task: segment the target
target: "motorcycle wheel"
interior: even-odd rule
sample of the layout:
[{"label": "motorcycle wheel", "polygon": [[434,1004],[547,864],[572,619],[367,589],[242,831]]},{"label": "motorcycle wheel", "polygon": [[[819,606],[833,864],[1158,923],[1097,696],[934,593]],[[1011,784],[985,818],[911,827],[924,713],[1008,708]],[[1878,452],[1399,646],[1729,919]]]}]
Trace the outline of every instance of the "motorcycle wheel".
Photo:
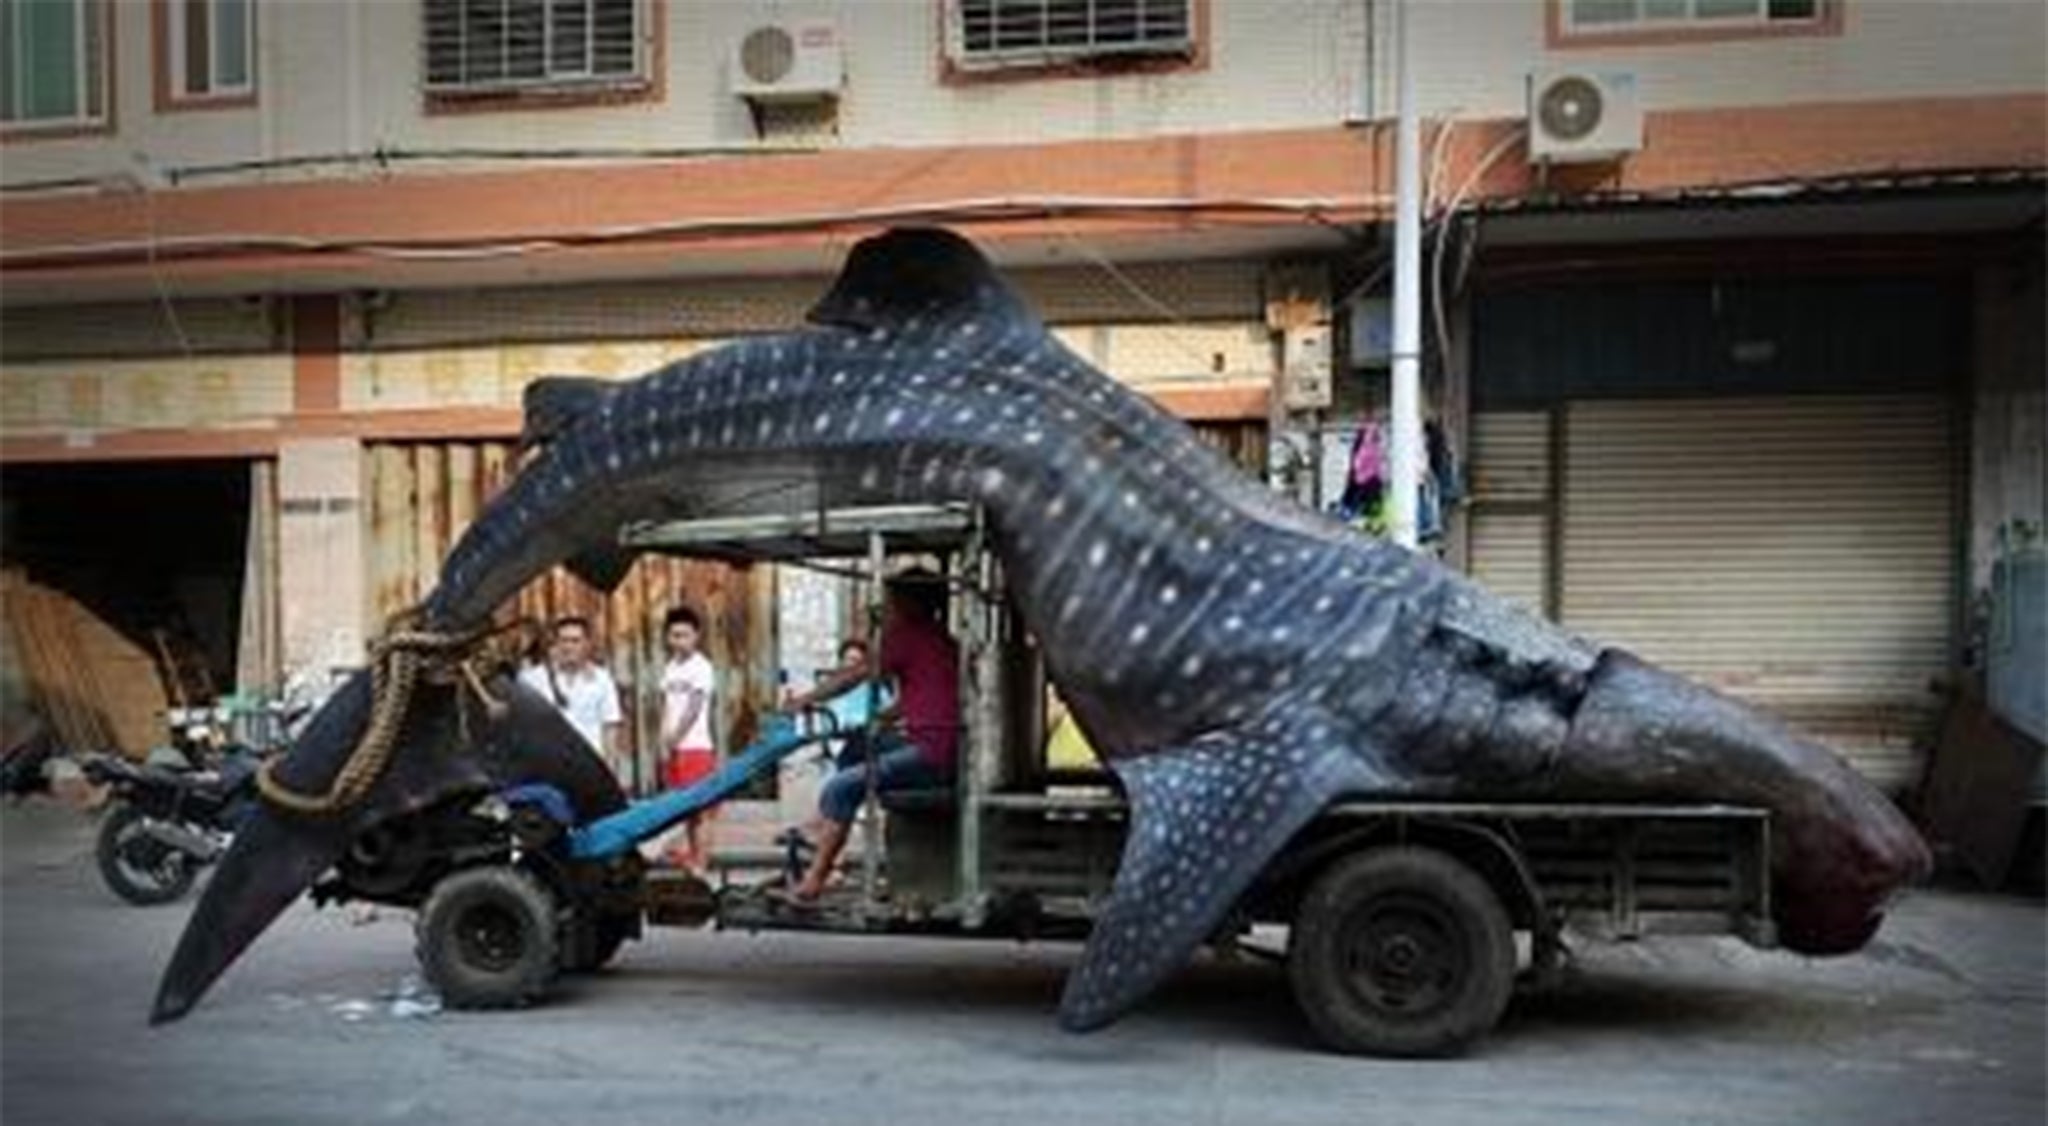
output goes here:
[{"label": "motorcycle wheel", "polygon": [[119,898],[137,906],[154,906],[178,900],[190,890],[197,876],[197,867],[187,855],[147,835],[142,812],[126,803],[115,806],[101,824],[95,853],[102,879]]}]

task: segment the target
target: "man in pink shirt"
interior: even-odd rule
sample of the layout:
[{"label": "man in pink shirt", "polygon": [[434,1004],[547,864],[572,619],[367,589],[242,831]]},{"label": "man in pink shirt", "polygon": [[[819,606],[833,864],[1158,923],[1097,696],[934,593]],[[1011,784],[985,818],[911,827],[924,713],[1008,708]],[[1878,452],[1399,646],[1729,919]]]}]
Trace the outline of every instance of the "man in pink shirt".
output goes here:
[{"label": "man in pink shirt", "polygon": [[[872,762],[878,792],[946,787],[952,785],[960,731],[958,647],[942,625],[946,591],[942,579],[927,571],[909,571],[888,581],[887,612],[881,639],[879,672],[896,683],[896,703],[892,711],[900,723],[900,735],[892,732],[881,739]],[[850,827],[867,792],[870,763],[862,762],[840,771],[827,781],[819,800],[822,827],[816,855],[802,881],[790,893],[795,900],[816,901],[846,844]],[[872,676],[871,669],[851,668],[832,674],[810,692],[792,698],[790,706],[800,708],[838,695]]]}]

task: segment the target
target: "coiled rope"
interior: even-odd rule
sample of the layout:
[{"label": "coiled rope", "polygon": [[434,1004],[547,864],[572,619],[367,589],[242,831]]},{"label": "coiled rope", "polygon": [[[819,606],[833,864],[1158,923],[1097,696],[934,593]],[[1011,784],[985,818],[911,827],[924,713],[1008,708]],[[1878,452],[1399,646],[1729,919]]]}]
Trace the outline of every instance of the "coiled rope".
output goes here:
[{"label": "coiled rope", "polygon": [[354,807],[388,767],[416,687],[424,678],[460,679],[493,715],[501,714],[506,705],[486,690],[482,668],[493,655],[481,651],[485,642],[494,636],[529,625],[524,620],[451,632],[423,628],[421,608],[415,607],[391,617],[382,635],[370,643],[371,713],[363,734],[324,792],[311,795],[291,788],[274,776],[282,757],[265,762],[256,775],[258,790],[269,803],[284,810],[308,816],[332,816]]}]

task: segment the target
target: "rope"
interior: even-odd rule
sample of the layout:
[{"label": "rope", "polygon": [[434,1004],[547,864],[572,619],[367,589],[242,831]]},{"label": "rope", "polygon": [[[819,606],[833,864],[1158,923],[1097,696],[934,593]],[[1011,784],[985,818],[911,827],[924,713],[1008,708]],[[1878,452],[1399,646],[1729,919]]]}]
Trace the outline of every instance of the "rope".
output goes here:
[{"label": "rope", "polygon": [[519,620],[502,627],[483,626],[460,632],[435,631],[419,627],[420,611],[416,608],[396,614],[370,648],[371,714],[362,736],[325,791],[313,795],[292,789],[274,776],[280,758],[265,763],[256,776],[259,791],[272,805],[291,812],[311,816],[335,815],[356,805],[382,775],[390,760],[415,689],[423,677],[454,675],[476,695],[493,717],[502,715],[507,705],[486,690],[479,662],[484,655],[475,652],[489,637],[527,624]]}]

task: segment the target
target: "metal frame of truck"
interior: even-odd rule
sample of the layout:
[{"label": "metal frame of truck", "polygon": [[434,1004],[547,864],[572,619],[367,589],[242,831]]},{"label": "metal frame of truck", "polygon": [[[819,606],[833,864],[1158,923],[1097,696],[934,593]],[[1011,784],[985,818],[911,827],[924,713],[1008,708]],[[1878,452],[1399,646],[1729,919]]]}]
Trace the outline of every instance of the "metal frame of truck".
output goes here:
[{"label": "metal frame of truck", "polygon": [[[1305,1015],[1327,1044],[1342,1051],[1428,1056],[1460,1050],[1496,1023],[1518,974],[1514,932],[1529,934],[1528,976],[1544,978],[1559,965],[1564,929],[1621,940],[1654,933],[1720,933],[1771,946],[1770,822],[1764,810],[1737,807],[1362,799],[1335,803],[1274,860],[1214,940],[1229,949],[1256,924],[1288,925],[1287,974]],[[521,908],[540,921],[602,904],[623,922],[593,939],[553,941],[564,969],[600,966],[641,921],[738,929],[1056,939],[1082,939],[1117,870],[1127,811],[1107,772],[1057,775],[1043,764],[1045,679],[1030,640],[1003,596],[1003,581],[975,507],[911,506],[698,520],[627,528],[621,538],[631,548],[702,558],[810,566],[859,575],[875,590],[889,556],[939,556],[953,582],[952,625],[962,651],[964,734],[954,789],[868,798],[845,886],[817,907],[793,906],[762,887],[728,882],[720,888],[611,865],[602,894],[571,885],[592,879],[577,866],[541,862],[535,848],[511,851],[508,862],[536,873],[513,891],[529,898],[536,883],[550,901]],[[435,893],[422,910],[422,960],[444,993],[463,956],[451,921],[443,943]],[[530,1001],[546,989],[529,974],[506,985],[459,983],[451,1002],[486,1007]],[[485,902],[509,880],[461,871]],[[862,560],[850,571],[832,560]]]}]

